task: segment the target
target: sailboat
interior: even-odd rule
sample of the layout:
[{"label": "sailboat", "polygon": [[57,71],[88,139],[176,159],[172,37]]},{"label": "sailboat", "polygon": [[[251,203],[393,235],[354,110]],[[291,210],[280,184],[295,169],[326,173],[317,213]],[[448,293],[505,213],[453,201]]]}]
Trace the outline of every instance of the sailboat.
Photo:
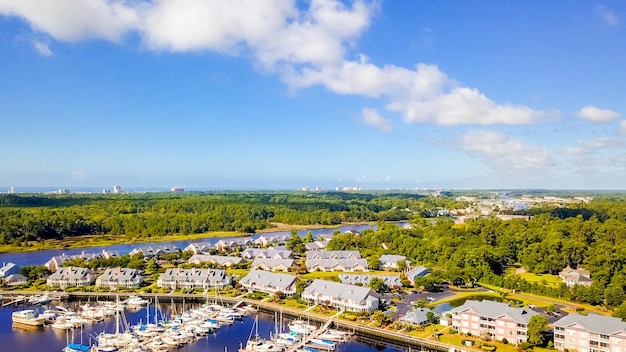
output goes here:
[{"label": "sailboat", "polygon": [[275,344],[268,340],[262,339],[258,333],[258,315],[257,315],[252,329],[250,335],[246,344],[245,349],[239,349],[239,352],[248,352],[252,351],[257,352],[263,352],[278,351],[283,349],[277,347]]}]

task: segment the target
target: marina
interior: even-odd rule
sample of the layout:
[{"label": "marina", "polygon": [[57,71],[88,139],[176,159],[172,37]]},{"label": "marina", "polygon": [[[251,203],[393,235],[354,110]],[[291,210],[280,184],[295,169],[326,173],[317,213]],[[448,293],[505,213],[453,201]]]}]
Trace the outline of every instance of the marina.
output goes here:
[{"label": "marina", "polygon": [[[347,332],[329,329],[330,320],[322,326],[300,320],[277,321],[277,316],[243,305],[238,308],[222,306],[211,302],[187,304],[179,303],[152,304],[137,308],[120,309],[121,304],[114,301],[97,301],[61,303],[57,302],[47,306],[33,306],[25,300],[26,304],[9,306],[0,309],[0,337],[9,351],[32,350],[47,352],[92,352],[187,351],[297,351],[380,351],[381,349],[358,341]],[[15,311],[30,318],[41,319],[41,325],[31,325],[12,322]],[[294,321],[309,330],[316,329],[307,336],[288,330]],[[103,310],[104,319],[82,318],[91,310]],[[245,347],[255,347],[255,341],[250,342],[249,336],[257,338],[257,348],[249,350]],[[387,348],[382,351],[395,351],[396,349]],[[51,320],[46,317],[51,314],[55,317]]]}]

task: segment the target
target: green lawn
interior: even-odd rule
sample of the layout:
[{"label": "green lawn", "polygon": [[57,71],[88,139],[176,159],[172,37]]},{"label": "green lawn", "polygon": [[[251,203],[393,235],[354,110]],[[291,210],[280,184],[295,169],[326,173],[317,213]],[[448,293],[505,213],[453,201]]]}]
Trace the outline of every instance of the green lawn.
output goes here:
[{"label": "green lawn", "polygon": [[558,287],[562,282],[561,278],[557,275],[545,274],[537,274],[526,272],[518,275],[525,280],[531,283],[535,282],[540,283],[554,287]]},{"label": "green lawn", "polygon": [[344,272],[311,272],[313,273],[308,273],[303,275],[299,275],[300,278],[305,279],[331,279],[336,278],[341,274]]}]

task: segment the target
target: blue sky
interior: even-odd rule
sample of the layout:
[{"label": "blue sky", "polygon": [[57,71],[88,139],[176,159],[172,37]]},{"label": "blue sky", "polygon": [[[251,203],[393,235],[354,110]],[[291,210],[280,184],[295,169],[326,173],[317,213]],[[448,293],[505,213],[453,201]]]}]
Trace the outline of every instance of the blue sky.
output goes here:
[{"label": "blue sky", "polygon": [[0,186],[100,186],[262,189],[360,187],[365,189],[412,188],[515,188],[626,189],[626,4],[621,1],[409,1],[169,0],[0,0]]}]

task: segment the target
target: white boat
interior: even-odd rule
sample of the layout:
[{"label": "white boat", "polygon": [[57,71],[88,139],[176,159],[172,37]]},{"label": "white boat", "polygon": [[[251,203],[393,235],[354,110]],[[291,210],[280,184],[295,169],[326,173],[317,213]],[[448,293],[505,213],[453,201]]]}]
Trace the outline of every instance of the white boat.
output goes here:
[{"label": "white boat", "polygon": [[45,321],[45,317],[37,315],[34,310],[23,310],[21,311],[17,311],[12,313],[12,317],[13,323],[35,326],[43,326]]},{"label": "white boat", "polygon": [[301,320],[293,320],[288,326],[290,330],[295,332],[299,334],[307,335],[310,334],[316,330],[316,326],[308,324],[305,322]]},{"label": "white boat", "polygon": [[70,343],[61,351],[66,352],[89,352],[91,348],[89,346],[80,344],[72,343]]},{"label": "white boat", "polygon": [[312,338],[311,340],[310,338],[310,343],[322,349],[334,350],[336,346],[334,342],[317,338]]},{"label": "white boat", "polygon": [[74,323],[73,323],[69,321],[63,316],[59,316],[50,326],[55,329],[60,330],[69,330],[74,328]]},{"label": "white boat", "polygon": [[146,344],[145,343],[145,347],[154,352],[163,352],[168,350],[169,348],[161,339],[160,337],[156,337]]},{"label": "white boat", "polygon": [[337,334],[329,332],[325,332],[317,336],[318,339],[334,341],[335,342],[342,342],[346,341],[346,336],[341,334]]},{"label": "white boat", "polygon": [[55,311],[51,310],[45,310],[44,312],[40,314],[40,315],[44,317],[45,321],[45,323],[52,323],[56,321],[57,315]]},{"label": "white boat", "polygon": [[124,303],[129,306],[137,307],[145,305],[149,303],[149,301],[140,297],[141,296],[132,295],[134,296],[130,296]]}]

